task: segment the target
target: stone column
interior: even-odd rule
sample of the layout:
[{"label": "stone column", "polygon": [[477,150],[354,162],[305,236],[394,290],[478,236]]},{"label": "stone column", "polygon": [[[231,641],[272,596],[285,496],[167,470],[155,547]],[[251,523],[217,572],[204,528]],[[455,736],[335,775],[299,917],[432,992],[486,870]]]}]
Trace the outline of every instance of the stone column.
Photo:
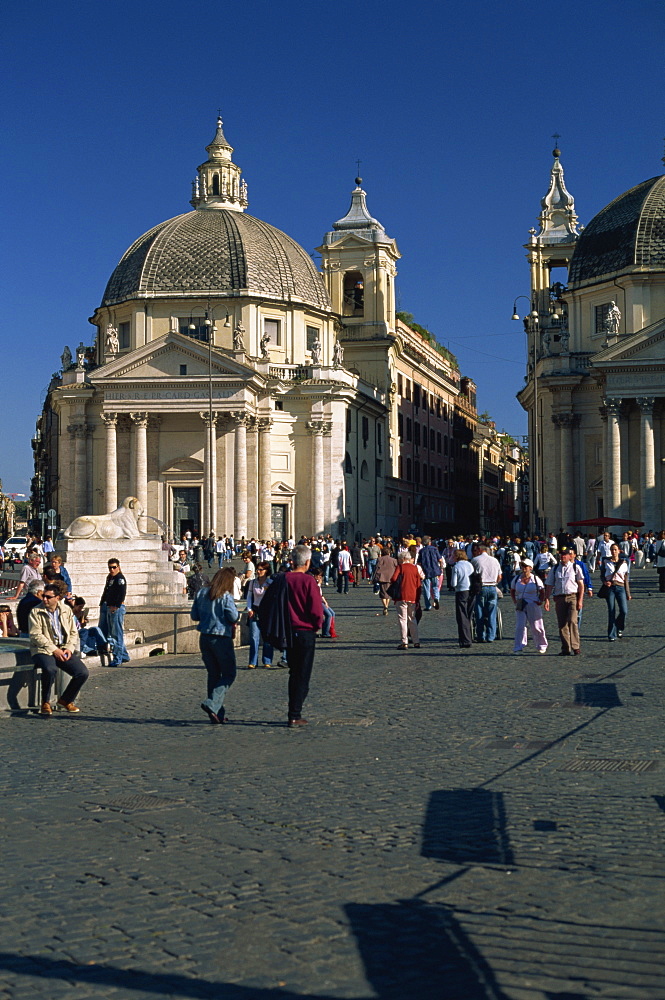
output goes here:
[{"label": "stone column", "polygon": [[273,423],[272,417],[259,417],[258,422],[259,456],[258,463],[258,534],[260,539],[269,539],[272,533],[271,512],[271,449],[270,434]]},{"label": "stone column", "polygon": [[234,537],[237,543],[243,537],[247,537],[247,441],[246,437],[247,415],[244,411],[233,411],[230,415],[235,425],[235,438],[234,461],[235,468],[234,497],[235,516]]},{"label": "stone column", "polygon": [[204,465],[201,532],[203,536],[216,529],[217,509],[217,450],[216,427],[219,414],[213,411],[211,422],[209,411],[199,413],[205,427],[204,448]]},{"label": "stone column", "polygon": [[323,433],[324,427],[322,419],[314,419],[306,423],[307,428],[312,436],[311,471],[310,477],[311,489],[311,508],[310,527],[312,535],[317,535],[323,531],[323,511],[324,507],[323,486]]},{"label": "stone column", "polygon": [[609,503],[608,468],[607,453],[608,455],[608,419],[606,407],[604,405],[599,408],[599,413],[601,417],[602,425],[601,459],[603,511],[605,516],[609,509]]},{"label": "stone column", "polygon": [[246,427],[247,443],[247,494],[248,498],[247,515],[247,532],[250,537],[256,537],[258,533],[258,424],[256,416],[248,415]]},{"label": "stone column", "polygon": [[580,414],[564,413],[558,415],[558,424],[560,428],[560,466],[561,526],[565,528],[568,521],[573,519],[575,515],[575,450],[573,446],[573,429],[579,425],[580,419]]},{"label": "stone column", "polygon": [[641,411],[640,460],[641,518],[645,523],[646,528],[656,530],[657,505],[656,500],[656,479],[653,416],[653,410],[655,401],[655,397],[638,397],[636,401]]},{"label": "stone column", "polygon": [[74,460],[73,465],[73,472],[74,488],[73,492],[74,500],[74,510],[71,515],[72,518],[90,513],[86,509],[87,484],[86,449],[87,426],[85,422],[70,424],[67,428],[72,440]]},{"label": "stone column", "polygon": [[622,510],[622,502],[621,489],[622,485],[621,464],[621,448],[620,411],[622,400],[618,398],[607,398],[605,402],[608,418],[608,451],[607,455],[610,509],[606,512],[608,516],[621,516]]},{"label": "stone column", "polygon": [[102,416],[106,429],[105,498],[105,513],[111,512],[118,507],[117,483],[117,412],[103,412]]},{"label": "stone column", "polygon": [[[147,513],[148,494],[147,461],[147,434],[148,414],[144,412],[131,412],[130,416],[134,426],[134,465],[133,476],[134,494],[139,501],[142,508]],[[145,531],[145,518],[140,518],[138,522],[140,529]]]}]

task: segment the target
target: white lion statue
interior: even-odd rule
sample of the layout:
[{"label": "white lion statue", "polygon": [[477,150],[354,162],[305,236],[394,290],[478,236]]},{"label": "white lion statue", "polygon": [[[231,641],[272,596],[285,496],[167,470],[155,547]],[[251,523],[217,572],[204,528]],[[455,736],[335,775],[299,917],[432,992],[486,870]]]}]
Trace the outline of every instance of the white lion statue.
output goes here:
[{"label": "white lion statue", "polygon": [[136,497],[127,497],[118,508],[108,514],[98,515],[86,515],[75,518],[64,531],[64,537],[82,539],[97,539],[114,540],[124,538],[139,538],[143,534],[138,527],[138,519],[143,513],[142,505]]}]

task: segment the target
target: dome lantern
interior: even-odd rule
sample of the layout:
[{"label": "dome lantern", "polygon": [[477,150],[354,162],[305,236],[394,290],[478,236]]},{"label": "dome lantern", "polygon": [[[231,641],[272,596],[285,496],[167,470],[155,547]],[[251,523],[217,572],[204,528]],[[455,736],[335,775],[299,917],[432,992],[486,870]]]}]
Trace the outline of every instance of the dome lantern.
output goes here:
[{"label": "dome lantern", "polygon": [[194,208],[201,210],[226,209],[242,212],[248,205],[246,181],[242,180],[240,167],[233,163],[231,156],[233,149],[224,137],[222,117],[218,114],[216,132],[212,141],[206,148],[210,158],[197,168],[198,177],[192,182],[192,197],[190,202]]}]

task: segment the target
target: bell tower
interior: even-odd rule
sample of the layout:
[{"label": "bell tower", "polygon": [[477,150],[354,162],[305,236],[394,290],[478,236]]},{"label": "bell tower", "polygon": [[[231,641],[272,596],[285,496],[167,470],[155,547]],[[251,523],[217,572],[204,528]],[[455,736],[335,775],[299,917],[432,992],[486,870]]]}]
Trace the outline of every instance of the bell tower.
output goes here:
[{"label": "bell tower", "polygon": [[192,183],[192,197],[190,203],[194,208],[202,210],[217,209],[229,209],[242,212],[247,206],[247,184],[241,177],[241,168],[232,161],[233,149],[224,137],[222,117],[218,115],[216,132],[212,141],[206,148],[210,158],[197,168],[197,177]]},{"label": "bell tower", "polygon": [[395,329],[395,290],[396,262],[400,256],[395,240],[388,237],[381,223],[370,215],[366,202],[366,192],[361,188],[362,178],[356,177],[356,188],[351,192],[351,205],[346,215],[333,224],[332,230],[325,235],[324,244],[317,249],[321,253],[324,278],[334,312],[341,316],[344,328],[361,327],[373,328],[358,332],[358,336],[377,336]]}]

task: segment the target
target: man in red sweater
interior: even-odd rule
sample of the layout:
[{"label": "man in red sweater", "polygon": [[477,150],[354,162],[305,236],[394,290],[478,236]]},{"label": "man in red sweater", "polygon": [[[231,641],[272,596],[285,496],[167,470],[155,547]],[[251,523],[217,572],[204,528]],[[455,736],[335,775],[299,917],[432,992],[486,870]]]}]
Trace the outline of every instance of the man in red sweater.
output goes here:
[{"label": "man in red sweater", "polygon": [[320,590],[313,576],[308,573],[311,560],[311,550],[308,546],[300,544],[294,548],[291,558],[293,569],[286,574],[288,589],[288,608],[292,631],[292,644],[287,649],[289,674],[288,697],[288,727],[295,729],[308,725],[307,720],[302,718],[302,708],[308,693],[315,652],[315,634],[322,626],[324,617]]}]

